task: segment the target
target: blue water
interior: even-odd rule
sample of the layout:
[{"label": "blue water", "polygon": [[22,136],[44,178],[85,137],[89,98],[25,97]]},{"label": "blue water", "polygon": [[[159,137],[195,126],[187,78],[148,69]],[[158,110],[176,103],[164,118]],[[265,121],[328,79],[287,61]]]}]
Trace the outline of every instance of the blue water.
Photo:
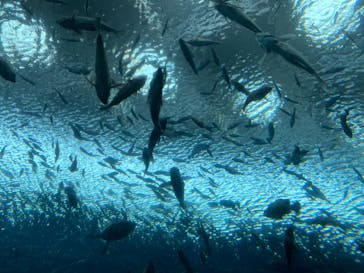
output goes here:
[{"label": "blue water", "polygon": [[[140,91],[107,111],[102,111],[94,88],[84,76],[71,73],[67,67],[79,67],[91,70],[88,78],[94,80],[96,32],[77,33],[60,27],[55,21],[64,16],[85,15],[85,1],[64,0],[65,5],[38,0],[18,1],[0,1],[0,56],[9,63],[17,75],[16,84],[0,78],[0,272],[143,272],[149,261],[153,261],[157,272],[189,272],[177,254],[179,249],[185,253],[194,272],[364,272],[364,92],[363,21],[364,9],[362,1],[328,0],[297,0],[285,1],[259,0],[229,1],[246,14],[265,31],[282,38],[304,56],[327,84],[321,87],[315,77],[284,60],[281,56],[271,53],[261,62],[264,52],[258,43],[254,33],[223,16],[206,0],[197,1],[167,0],[89,1],[88,15],[101,17],[111,26],[123,31],[118,34],[102,32],[111,76],[115,82],[126,82],[130,76],[145,75],[149,78]],[[167,77],[163,92],[162,117],[170,117],[165,133],[153,152],[154,160],[145,174],[142,153],[153,128],[146,97],[157,66],[166,67]],[[181,37],[185,40],[203,38],[221,42],[213,47],[232,80],[239,81],[249,92],[266,85],[275,87],[265,98],[251,103],[243,111],[243,106],[247,96],[227,84],[207,47],[190,47],[197,67],[208,61],[207,66],[196,77],[182,53],[177,40]],[[106,255],[100,254],[105,242],[87,237],[124,218],[136,223],[135,231],[122,240],[111,242]],[[264,216],[265,209],[277,199],[288,199],[301,205],[299,215],[292,211],[279,220]],[[184,191],[186,210],[181,207],[168,183],[170,179],[169,170],[178,166],[185,184]],[[292,265],[288,267],[284,247],[285,230],[294,226],[295,246],[292,256]],[[287,163],[296,145],[309,152],[298,165]],[[201,224],[207,230],[212,254],[206,256],[206,246],[198,231]],[[309,181],[323,193],[325,198],[310,196],[303,186]],[[72,187],[77,195],[78,206],[74,209],[68,202],[65,187]],[[352,132],[351,138],[344,132],[341,119],[347,109],[346,122]],[[266,142],[269,123],[274,124],[275,133],[271,143]],[[69,168],[76,156],[77,171]],[[118,73],[120,58],[123,65],[123,74]],[[167,19],[168,26],[163,37],[161,33]],[[57,142],[60,150],[57,160],[55,153]],[[295,111],[294,125],[290,116]],[[318,223],[323,218],[332,222]],[[118,91],[113,88],[111,98]],[[211,91],[216,80],[216,89]]]}]

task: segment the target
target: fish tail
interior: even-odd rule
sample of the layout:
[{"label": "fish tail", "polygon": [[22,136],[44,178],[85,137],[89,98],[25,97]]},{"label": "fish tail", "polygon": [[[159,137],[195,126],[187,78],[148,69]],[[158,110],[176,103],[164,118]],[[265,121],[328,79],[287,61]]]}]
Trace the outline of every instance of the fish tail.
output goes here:
[{"label": "fish tail", "polygon": [[292,208],[296,213],[298,216],[300,213],[301,206],[299,202],[296,202],[292,204]]},{"label": "fish tail", "polygon": [[102,111],[103,111],[107,110],[111,108],[111,105],[102,105],[102,107],[101,105],[99,109]]}]

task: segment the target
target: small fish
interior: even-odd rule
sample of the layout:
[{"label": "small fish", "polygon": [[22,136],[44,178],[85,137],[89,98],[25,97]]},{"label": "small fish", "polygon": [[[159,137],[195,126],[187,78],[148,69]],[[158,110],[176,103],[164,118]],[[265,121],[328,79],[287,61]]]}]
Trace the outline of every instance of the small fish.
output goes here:
[{"label": "small fish", "polygon": [[288,96],[284,96],[284,98],[285,100],[294,104],[299,104],[301,103],[297,101],[289,98]]},{"label": "small fish", "polygon": [[164,68],[159,67],[156,72],[155,72],[152,80],[150,84],[147,101],[149,105],[151,117],[154,125],[157,129],[158,128],[161,132],[162,130],[159,117],[161,108],[163,103],[162,100],[162,94],[163,88],[165,84],[166,78],[166,72]]},{"label": "small fish", "polygon": [[240,92],[247,96],[251,95],[250,94],[250,92],[246,89],[244,85],[238,82],[238,81],[233,80],[231,81],[234,87]]},{"label": "small fish", "polygon": [[181,38],[179,40],[179,44],[182,52],[185,58],[196,75],[198,75],[198,71],[194,62],[192,54],[185,41]]},{"label": "small fish", "polygon": [[75,137],[80,140],[86,140],[80,133],[79,129],[71,123],[69,123],[70,126],[72,130]]},{"label": "small fish", "polygon": [[221,43],[216,41],[205,39],[195,39],[187,41],[187,43],[193,46],[199,47],[206,46],[217,45]]},{"label": "small fish", "polygon": [[303,187],[303,188],[312,199],[317,198],[321,199],[330,203],[330,202],[326,197],[322,191],[311,182],[309,180]]},{"label": "small fish", "polygon": [[303,158],[308,152],[308,150],[300,150],[300,148],[296,145],[290,157],[288,158],[286,163],[289,164],[293,164],[297,166],[301,163],[303,162]]},{"label": "small fish", "polygon": [[53,88],[57,93],[60,98],[65,105],[69,104],[68,103],[68,102],[62,94],[55,88]]},{"label": "small fish", "polygon": [[205,150],[211,157],[213,157],[212,153],[210,149],[211,144],[201,143],[199,143],[194,146],[192,151],[188,158],[190,159],[194,157],[198,154]]},{"label": "small fish", "polygon": [[165,21],[161,35],[163,37],[165,34],[167,30],[169,21],[169,19],[168,17]]},{"label": "small fish", "polygon": [[65,2],[60,0],[43,0],[46,2],[57,4],[63,5],[67,5],[69,4]]},{"label": "small fish", "polygon": [[243,110],[245,110],[245,109],[251,102],[256,101],[263,99],[267,95],[270,93],[273,87],[271,86],[264,86],[250,93],[249,94],[247,97],[243,106]]},{"label": "small fish", "polygon": [[340,122],[343,130],[346,135],[350,138],[354,137],[353,136],[352,130],[347,123],[347,117],[349,114],[349,110],[345,110],[345,111],[340,117]]},{"label": "small fish", "polygon": [[339,95],[332,97],[328,99],[325,103],[325,108],[326,110],[330,110],[330,108],[342,97]]},{"label": "small fish", "polygon": [[272,141],[274,137],[275,133],[274,125],[271,121],[268,126],[268,135],[267,142],[271,144]]},{"label": "small fish", "polygon": [[219,57],[217,55],[216,51],[211,47],[210,46],[210,50],[213,57],[213,59],[216,65],[220,67],[220,62],[221,64]]},{"label": "small fish", "polygon": [[153,155],[149,148],[145,147],[142,152],[142,159],[144,163],[145,167],[144,173],[146,173],[147,172],[151,161],[153,161]]},{"label": "small fish", "polygon": [[99,110],[105,110],[110,108],[113,106],[117,105],[127,98],[135,93],[141,89],[144,85],[148,77],[144,76],[139,76],[129,80],[122,88],[120,88],[118,92],[109,104],[105,106],[101,106]]},{"label": "small fish", "polygon": [[68,205],[73,208],[77,208],[79,202],[78,199],[76,192],[73,187],[69,186],[67,187],[65,187],[64,190],[65,194],[67,195]]},{"label": "small fish", "polygon": [[324,156],[322,151],[320,147],[318,147],[318,154],[320,158],[321,162],[325,161],[324,160]]},{"label": "small fish", "polygon": [[241,173],[235,169],[227,165],[219,164],[218,164],[213,165],[217,168],[223,169],[229,173],[233,175],[242,175],[242,173]]},{"label": "small fish", "polygon": [[301,206],[299,202],[295,202],[291,204],[290,200],[288,199],[277,199],[277,200],[270,204],[264,212],[264,216],[277,220],[278,219],[282,219],[285,215],[289,214],[292,210],[296,212],[297,216],[300,212]]},{"label": "small fish", "polygon": [[148,150],[152,153],[155,147],[159,142],[162,134],[165,130],[167,125],[167,118],[161,118],[160,121],[161,129],[154,127],[152,131],[148,140]]},{"label": "small fish", "polygon": [[346,67],[340,66],[336,67],[333,67],[323,71],[322,73],[321,71],[321,75],[326,75],[338,73],[343,71],[347,68]]},{"label": "small fish", "polygon": [[179,202],[180,205],[184,210],[186,207],[184,200],[184,188],[185,184],[180,174],[180,172],[178,168],[176,167],[172,167],[170,170],[170,181],[173,188],[174,193],[176,197]]},{"label": "small fish", "polygon": [[86,76],[90,74],[92,70],[88,67],[86,67],[82,65],[78,64],[80,65],[66,66],[64,68],[71,73],[78,75],[82,75]]},{"label": "small fish", "polygon": [[253,144],[258,145],[264,145],[268,143],[263,139],[254,137],[251,137],[249,138],[253,140]]},{"label": "small fish", "polygon": [[36,85],[36,83],[30,79],[26,77],[25,76],[18,73],[19,76],[25,81],[30,84],[34,86]]},{"label": "small fish", "polygon": [[55,150],[55,162],[57,162],[58,158],[59,160],[60,150],[58,140],[56,141]]},{"label": "small fish", "polygon": [[79,16],[73,15],[69,17],[64,17],[56,21],[56,23],[60,25],[61,27],[74,31],[79,34],[81,34],[83,30],[84,31],[97,31],[99,30],[108,32],[119,33],[123,31],[117,30],[116,29],[106,24],[106,23],[102,21],[101,20],[99,24],[99,18],[84,16]]},{"label": "small fish", "polygon": [[357,175],[359,179],[362,183],[364,183],[364,179],[363,175],[359,172],[359,170],[354,167],[352,167],[352,168]]},{"label": "small fish", "polygon": [[75,156],[75,157],[72,161],[72,163],[70,167],[69,166],[69,171],[72,172],[74,172],[78,170],[77,163],[77,156]]},{"label": "small fish", "polygon": [[4,59],[1,56],[0,58],[0,76],[4,79],[11,82],[15,83],[16,81],[16,75],[9,63]]},{"label": "small fish", "polygon": [[136,46],[139,42],[141,37],[140,33],[138,33],[138,34],[133,42],[133,44],[131,46],[131,50],[134,50]]},{"label": "small fish", "polygon": [[298,87],[301,87],[301,84],[299,80],[297,75],[295,73],[294,76],[296,83]]},{"label": "small fish", "polygon": [[224,65],[222,65],[221,68],[222,75],[227,84],[228,84],[228,85],[230,89],[231,85],[230,77],[226,69],[226,66]]},{"label": "small fish", "polygon": [[197,231],[199,235],[202,239],[204,243],[205,248],[207,256],[211,256],[212,252],[212,250],[209,239],[210,236],[209,236],[201,222],[200,224],[199,222],[198,226]]},{"label": "small fish", "polygon": [[2,159],[5,153],[5,152],[7,145],[6,145],[1,149],[0,154],[0,159]]},{"label": "small fish", "polygon": [[296,247],[295,243],[295,239],[293,229],[293,227],[289,227],[285,232],[284,240],[284,244],[286,259],[288,268],[291,269],[292,265],[292,261],[293,251],[294,251]]},{"label": "small fish", "polygon": [[296,114],[296,108],[294,108],[292,113],[290,117],[290,128],[293,128],[294,124],[295,126]]}]

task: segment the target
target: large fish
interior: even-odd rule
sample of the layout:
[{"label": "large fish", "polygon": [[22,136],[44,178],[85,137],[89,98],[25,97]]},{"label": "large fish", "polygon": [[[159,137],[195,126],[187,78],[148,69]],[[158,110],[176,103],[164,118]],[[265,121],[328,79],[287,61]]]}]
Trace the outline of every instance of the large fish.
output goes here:
[{"label": "large fish", "polygon": [[16,75],[9,63],[4,59],[1,56],[0,59],[0,76],[6,80],[12,82],[16,82]]},{"label": "large fish", "polygon": [[101,106],[100,108],[101,110],[105,110],[110,108],[113,106],[117,105],[127,98],[135,93],[143,87],[146,81],[147,77],[142,75],[143,76],[138,76],[134,78],[129,80],[122,88],[120,88],[118,92],[109,104],[105,106]]},{"label": "large fish", "polygon": [[159,116],[162,104],[162,92],[166,79],[166,72],[164,68],[163,70],[160,66],[154,74],[152,81],[151,81],[147,100],[149,104],[151,116],[154,126],[160,130],[161,130],[161,126],[159,118]]},{"label": "large fish", "polygon": [[259,33],[262,32],[261,28],[250,18],[240,10],[232,5],[227,3],[222,0],[218,0],[218,2],[216,6],[215,4],[215,9],[222,15],[237,23],[255,33]]},{"label": "large fish", "polygon": [[[86,31],[98,31],[98,22],[99,18],[83,16],[78,16],[74,15],[70,17],[64,17],[56,21],[59,25],[66,29],[72,30],[80,34],[83,30]],[[100,29],[103,31],[117,33],[121,31],[114,28],[101,21],[100,24]]]},{"label": "large fish", "polygon": [[283,41],[283,39],[280,39],[273,35],[269,33],[257,33],[256,36],[258,42],[263,49],[268,53],[272,52],[278,54],[284,58],[288,62],[304,70],[317,78],[321,85],[325,85],[325,82],[311,65],[299,52],[290,45]]},{"label": "large fish", "polygon": [[181,207],[184,208],[186,208],[184,200],[184,182],[177,167],[172,167],[170,170],[170,174],[171,184],[176,197],[179,202]]},{"label": "large fish", "polygon": [[196,75],[198,75],[198,71],[194,62],[192,54],[185,41],[181,38],[179,40],[179,44],[182,52],[185,58],[189,64]]},{"label": "large fish", "polygon": [[301,206],[299,202],[294,202],[292,205],[289,199],[277,199],[277,200],[270,204],[264,212],[264,216],[274,219],[282,219],[285,215],[290,213],[293,209],[298,215],[300,212]]},{"label": "large fish", "polygon": [[121,221],[110,225],[104,230],[100,233],[95,235],[89,235],[88,238],[101,239],[105,241],[106,241],[106,243],[104,249],[102,250],[102,254],[106,254],[108,247],[110,241],[114,241],[123,239],[133,232],[135,230],[136,224],[133,222],[125,220]]}]

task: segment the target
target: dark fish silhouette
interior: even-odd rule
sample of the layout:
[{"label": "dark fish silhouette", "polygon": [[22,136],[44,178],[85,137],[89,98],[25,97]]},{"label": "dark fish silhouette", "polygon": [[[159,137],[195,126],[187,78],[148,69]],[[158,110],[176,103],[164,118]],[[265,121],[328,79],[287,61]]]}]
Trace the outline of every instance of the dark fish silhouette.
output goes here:
[{"label": "dark fish silhouette", "polygon": [[302,57],[300,53],[295,49],[291,46],[275,36],[269,33],[257,33],[256,36],[259,43],[262,48],[268,53],[272,52],[276,53],[280,55],[288,62],[304,70],[317,78],[321,85],[325,85],[325,83],[318,74],[315,70],[304,57]]},{"label": "dark fish silhouette", "polygon": [[67,196],[68,205],[73,208],[77,208],[79,202],[78,199],[77,195],[73,187],[69,186],[68,186],[64,188],[64,191]]},{"label": "dark fish silhouette", "polygon": [[162,92],[166,79],[166,72],[164,68],[159,67],[155,73],[154,74],[152,81],[151,81],[147,100],[149,104],[151,116],[154,126],[161,130],[161,127],[159,117],[160,112],[162,105]]},{"label": "dark fish silhouette", "polygon": [[250,93],[249,94],[247,97],[245,102],[243,106],[243,110],[245,110],[245,109],[251,102],[260,100],[264,98],[265,96],[269,94],[273,87],[271,86],[264,86]]},{"label": "dark fish silhouette", "polygon": [[271,143],[274,137],[275,133],[274,125],[271,121],[271,123],[269,123],[268,127],[268,131],[269,137],[268,135],[267,142],[270,143]]},{"label": "dark fish silhouette", "polygon": [[231,82],[236,89],[240,92],[246,95],[247,96],[249,96],[250,92],[246,89],[244,85],[238,82],[239,81],[232,80]]},{"label": "dark fish silhouette", "polygon": [[292,265],[292,259],[293,253],[296,247],[295,244],[295,239],[293,229],[293,227],[289,227],[285,232],[284,240],[284,244],[286,259],[288,268],[291,269]]},{"label": "dark fish silhouette", "polygon": [[211,40],[205,39],[195,39],[187,41],[187,43],[193,46],[201,47],[204,46],[218,45],[219,43],[219,42]]},{"label": "dark fish silhouette", "polygon": [[340,122],[343,130],[346,135],[350,138],[354,137],[353,136],[352,130],[351,129],[347,123],[347,117],[349,114],[349,110],[345,110],[345,111],[340,117]]},{"label": "dark fish silhouette", "polygon": [[167,18],[164,24],[164,26],[161,34],[162,38],[165,34],[167,30],[169,21],[169,18]]},{"label": "dark fish silhouette", "polygon": [[219,0],[217,6],[216,4],[215,8],[219,13],[233,21],[237,23],[255,33],[259,33],[262,32],[261,28],[250,18],[240,10],[238,8],[231,5],[227,3],[222,0]]},{"label": "dark fish silhouette", "polygon": [[170,170],[170,174],[171,184],[176,197],[179,202],[181,207],[185,209],[186,208],[184,200],[184,182],[180,174],[180,172],[178,168],[176,167],[172,167]]},{"label": "dark fish silhouette", "polygon": [[286,215],[290,213],[293,209],[298,215],[300,212],[301,206],[299,202],[294,202],[292,205],[289,199],[277,199],[277,200],[270,204],[264,212],[264,216],[274,219],[281,219]]},{"label": "dark fish silhouette", "polygon": [[133,222],[125,220],[123,220],[117,223],[113,223],[100,233],[95,235],[89,235],[88,238],[101,239],[105,241],[106,241],[105,247],[103,249],[101,253],[106,254],[109,244],[110,241],[114,241],[123,239],[129,235],[135,230],[136,224]]},{"label": "dark fish silhouette", "polygon": [[211,55],[212,53],[213,59],[214,61],[217,66],[220,66],[220,62],[221,64],[219,57],[217,55],[216,51],[211,47],[210,46]]},{"label": "dark fish silhouette", "polygon": [[303,188],[312,199],[317,198],[321,199],[330,203],[330,202],[326,197],[322,191],[311,182],[309,180],[308,183],[307,181],[303,187]]},{"label": "dark fish silhouette", "polygon": [[185,41],[181,38],[179,40],[179,44],[182,52],[185,58],[196,75],[198,75],[198,71],[194,62],[192,54]]},{"label": "dark fish silhouette", "polygon": [[16,82],[16,75],[9,63],[4,59],[1,56],[0,59],[0,76],[4,79],[11,82]]},{"label": "dark fish silhouette", "polygon": [[290,157],[287,159],[286,164],[291,164],[298,165],[302,162],[303,162],[302,158],[308,153],[308,150],[300,150],[300,148],[296,145]]},{"label": "dark fish silhouette", "polygon": [[[64,17],[56,21],[59,25],[66,29],[72,30],[81,35],[82,31],[98,31],[98,22],[99,18],[90,17],[84,16],[78,16],[74,15],[70,17]],[[117,30],[112,27],[101,21],[100,24],[100,30],[108,32],[118,33],[121,30]]]},{"label": "dark fish silhouette", "polygon": [[129,80],[125,85],[120,88],[118,92],[109,104],[105,106],[101,106],[100,108],[101,110],[105,110],[110,108],[113,106],[117,105],[127,98],[135,93],[143,87],[146,81],[147,77],[145,76],[139,76]]}]

